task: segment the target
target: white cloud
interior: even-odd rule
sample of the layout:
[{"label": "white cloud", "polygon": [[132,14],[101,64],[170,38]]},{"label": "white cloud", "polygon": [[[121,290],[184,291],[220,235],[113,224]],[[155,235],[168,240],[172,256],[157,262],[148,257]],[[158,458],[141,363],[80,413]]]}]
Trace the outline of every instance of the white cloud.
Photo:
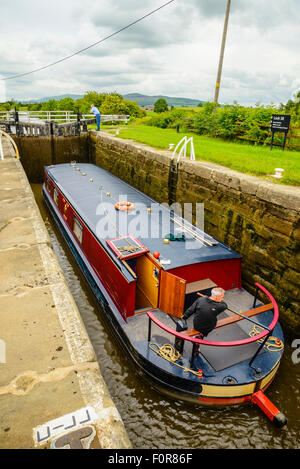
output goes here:
[{"label": "white cloud", "polygon": [[[6,81],[6,96],[18,99],[34,98],[69,93],[82,94],[89,89],[96,89],[100,91],[137,92],[148,94],[163,94],[207,100],[213,99],[226,4],[227,0],[177,0],[169,5],[137,24],[106,41],[60,64],[29,76]],[[165,0],[114,0],[85,0],[72,0],[44,2],[37,0],[13,0],[0,3],[0,50],[1,76],[8,76],[29,71],[60,59],[109,35],[163,4]],[[299,86],[299,15],[298,0],[273,0],[270,7],[270,0],[232,0],[220,93],[220,102],[232,102],[236,100],[242,104],[286,102]]]},{"label": "white cloud", "polygon": [[[5,102],[7,100],[6,91],[6,85],[4,81],[0,81],[0,102]],[[0,77],[1,79],[1,75]]]}]

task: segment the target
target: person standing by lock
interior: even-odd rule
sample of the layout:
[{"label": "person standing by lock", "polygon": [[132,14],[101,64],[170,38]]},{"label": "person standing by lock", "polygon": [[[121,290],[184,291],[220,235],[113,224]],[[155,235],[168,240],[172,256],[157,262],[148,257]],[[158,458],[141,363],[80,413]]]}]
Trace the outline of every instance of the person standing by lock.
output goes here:
[{"label": "person standing by lock", "polygon": [[91,106],[91,113],[93,113],[95,115],[96,119],[97,127],[97,131],[100,131],[100,126],[101,114],[97,107],[93,106],[95,105],[93,103]]}]

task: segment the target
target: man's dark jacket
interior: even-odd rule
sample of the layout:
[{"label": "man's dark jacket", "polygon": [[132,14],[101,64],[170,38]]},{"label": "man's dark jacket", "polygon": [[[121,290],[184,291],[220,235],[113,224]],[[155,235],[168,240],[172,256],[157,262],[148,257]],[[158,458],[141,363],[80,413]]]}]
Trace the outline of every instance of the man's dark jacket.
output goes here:
[{"label": "man's dark jacket", "polygon": [[217,302],[207,297],[201,297],[196,300],[185,312],[182,319],[188,319],[195,312],[194,321],[194,328],[205,336],[216,326],[217,320],[217,316],[227,308],[227,304],[223,301]]}]

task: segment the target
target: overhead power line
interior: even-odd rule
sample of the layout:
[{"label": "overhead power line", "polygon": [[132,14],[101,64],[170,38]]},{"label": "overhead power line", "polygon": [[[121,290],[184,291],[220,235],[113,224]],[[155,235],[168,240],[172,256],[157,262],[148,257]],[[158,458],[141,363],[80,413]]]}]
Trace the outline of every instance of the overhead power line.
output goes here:
[{"label": "overhead power line", "polygon": [[169,0],[169,1],[152,11],[148,13],[127,25],[109,35],[94,43],[89,45],[86,47],[63,58],[49,64],[27,72],[0,79],[3,81],[10,80],[29,75],[46,69],[69,59],[107,40],[138,23],[170,4],[176,0]]}]

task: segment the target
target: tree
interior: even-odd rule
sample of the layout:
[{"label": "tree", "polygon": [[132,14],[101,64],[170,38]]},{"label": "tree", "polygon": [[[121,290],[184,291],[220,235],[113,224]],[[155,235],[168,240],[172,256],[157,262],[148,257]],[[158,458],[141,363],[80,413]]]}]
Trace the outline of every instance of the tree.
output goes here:
[{"label": "tree", "polygon": [[139,107],[137,103],[129,100],[124,100],[123,97],[115,93],[110,93],[112,94],[107,95],[104,100],[101,106],[101,112],[104,114],[113,114],[117,115],[124,114],[129,115],[133,117],[142,117],[146,114]]},{"label": "tree", "polygon": [[288,100],[288,101],[284,107],[284,111],[292,114],[296,115],[296,116],[300,114],[300,90],[296,92],[295,92],[293,96],[293,99]]},{"label": "tree", "polygon": [[27,110],[30,111],[37,111],[41,110],[42,106],[42,103],[28,103],[27,106]]},{"label": "tree", "polygon": [[215,107],[214,103],[207,101],[209,102],[205,102],[203,106],[203,111],[204,113],[209,115],[210,114],[214,111]]},{"label": "tree", "polygon": [[79,111],[83,114],[89,114],[91,110],[91,105],[94,104],[97,108],[101,108],[106,98],[110,97],[114,97],[121,100],[123,99],[121,95],[116,92],[107,93],[103,92],[104,93],[99,93],[96,91],[88,91],[84,94],[83,98],[77,99],[74,104],[76,111],[79,107]]},{"label": "tree", "polygon": [[93,103],[98,109],[101,106],[104,100],[107,95],[106,93],[99,93],[95,91],[89,91],[85,93],[83,98],[85,102],[89,104],[90,107]]},{"label": "tree", "polygon": [[79,108],[79,112],[83,114],[89,114],[91,110],[91,104],[84,99],[85,98],[80,98],[75,101],[75,107],[77,111]]},{"label": "tree", "polygon": [[13,108],[12,107],[9,102],[4,102],[6,103],[1,103],[0,105],[0,109],[3,111],[9,111]]},{"label": "tree", "polygon": [[104,93],[99,93],[95,91],[90,91],[86,92],[83,99],[87,102],[89,103],[89,105],[93,104],[97,107],[100,108],[104,101],[108,96],[111,96],[122,99],[122,95],[116,92],[107,93],[103,92]]},{"label": "tree", "polygon": [[168,111],[168,105],[165,99],[164,98],[160,98],[155,102],[154,107],[154,112],[161,113],[167,111]]},{"label": "tree", "polygon": [[57,103],[55,99],[50,99],[49,101],[42,103],[42,108],[40,108],[44,111],[55,111],[57,108]]},{"label": "tree", "polygon": [[75,104],[73,99],[69,97],[67,97],[62,99],[57,102],[57,109],[59,110],[63,110],[70,111],[74,112],[74,104]]}]

